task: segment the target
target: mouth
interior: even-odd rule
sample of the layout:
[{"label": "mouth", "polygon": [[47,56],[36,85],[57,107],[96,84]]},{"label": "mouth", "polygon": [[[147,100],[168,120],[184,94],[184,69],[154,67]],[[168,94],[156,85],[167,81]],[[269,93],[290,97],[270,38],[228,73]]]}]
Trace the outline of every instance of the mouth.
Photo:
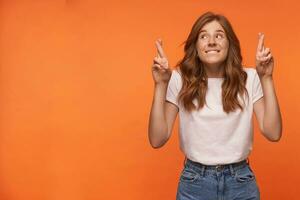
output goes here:
[{"label": "mouth", "polygon": [[217,49],[209,49],[211,50],[206,50],[205,53],[219,53],[221,51]]}]

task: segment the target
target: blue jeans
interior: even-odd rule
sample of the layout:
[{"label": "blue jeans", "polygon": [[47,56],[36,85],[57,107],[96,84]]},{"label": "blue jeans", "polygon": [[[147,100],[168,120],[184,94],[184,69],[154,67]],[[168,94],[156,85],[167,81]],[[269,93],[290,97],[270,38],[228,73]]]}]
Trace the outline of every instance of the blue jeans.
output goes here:
[{"label": "blue jeans", "polygon": [[228,165],[217,165],[213,166],[203,165],[199,163],[187,159],[181,174],[177,190],[176,200],[181,200],[260,200],[260,192],[256,180],[254,173],[250,167],[249,162],[246,160]]}]

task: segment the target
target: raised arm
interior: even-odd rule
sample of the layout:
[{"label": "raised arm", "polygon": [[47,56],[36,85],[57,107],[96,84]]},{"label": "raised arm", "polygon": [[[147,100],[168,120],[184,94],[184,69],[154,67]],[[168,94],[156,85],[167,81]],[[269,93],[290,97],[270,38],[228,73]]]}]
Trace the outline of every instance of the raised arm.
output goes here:
[{"label": "raised arm", "polygon": [[162,41],[160,40],[155,41],[156,46],[158,55],[154,59],[152,67],[152,74],[154,81],[154,94],[150,114],[148,128],[148,136],[150,144],[154,148],[159,148],[163,146],[168,140],[171,134],[174,122],[176,118],[178,112],[178,108],[173,104],[165,101],[168,83],[170,79],[172,72],[168,65],[168,61],[162,47]]},{"label": "raised arm", "polygon": [[279,106],[275,91],[275,89],[272,75],[274,66],[274,61],[273,57],[269,48],[264,48],[264,34],[260,33],[258,43],[256,55],[256,69],[259,76],[263,91],[264,97],[254,103],[254,111],[260,127],[262,134],[270,141],[274,142],[279,141],[282,135],[282,120]]}]

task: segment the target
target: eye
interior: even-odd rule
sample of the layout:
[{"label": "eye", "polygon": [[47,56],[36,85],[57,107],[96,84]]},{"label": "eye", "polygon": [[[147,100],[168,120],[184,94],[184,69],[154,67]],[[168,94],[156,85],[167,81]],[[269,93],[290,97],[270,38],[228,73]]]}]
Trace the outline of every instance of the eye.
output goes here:
[{"label": "eye", "polygon": [[205,34],[201,35],[200,36],[201,39],[206,39],[207,37],[207,35]]},{"label": "eye", "polygon": [[224,37],[222,34],[218,34],[217,33],[216,38],[220,39]]}]

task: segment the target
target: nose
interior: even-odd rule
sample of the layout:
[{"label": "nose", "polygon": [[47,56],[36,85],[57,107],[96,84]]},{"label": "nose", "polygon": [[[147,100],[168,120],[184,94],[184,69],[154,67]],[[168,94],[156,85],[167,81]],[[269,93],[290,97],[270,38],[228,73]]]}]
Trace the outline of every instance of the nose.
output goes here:
[{"label": "nose", "polygon": [[215,38],[214,37],[210,37],[208,43],[209,46],[213,46],[216,45]]}]

